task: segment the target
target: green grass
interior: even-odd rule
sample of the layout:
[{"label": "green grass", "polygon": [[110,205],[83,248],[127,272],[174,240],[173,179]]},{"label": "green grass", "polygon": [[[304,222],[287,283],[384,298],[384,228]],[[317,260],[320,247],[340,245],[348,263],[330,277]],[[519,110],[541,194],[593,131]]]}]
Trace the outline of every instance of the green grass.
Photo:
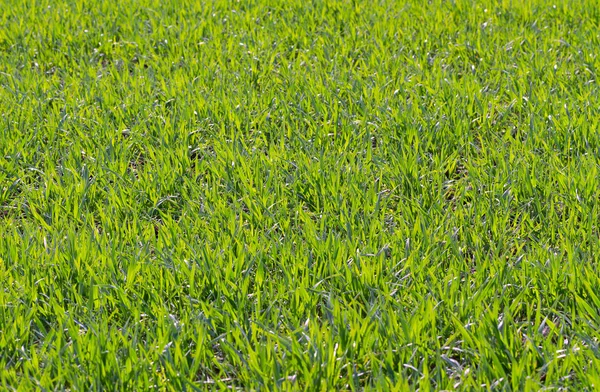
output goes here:
[{"label": "green grass", "polygon": [[528,390],[553,389],[594,390],[600,388],[600,170],[600,92],[598,86],[600,6],[596,1],[325,1],[27,0],[23,2],[0,0],[0,387],[4,390],[181,390],[238,388],[248,390]]}]

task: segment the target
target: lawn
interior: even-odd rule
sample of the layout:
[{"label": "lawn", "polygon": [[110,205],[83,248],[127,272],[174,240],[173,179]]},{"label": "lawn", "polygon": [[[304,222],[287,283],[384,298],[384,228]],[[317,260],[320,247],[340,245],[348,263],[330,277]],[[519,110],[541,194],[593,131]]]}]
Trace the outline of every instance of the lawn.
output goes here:
[{"label": "lawn", "polygon": [[597,1],[436,0],[430,1],[184,0],[0,0],[0,390],[309,390],[530,390],[550,389],[595,390],[600,388],[600,92],[599,87],[600,5]]}]

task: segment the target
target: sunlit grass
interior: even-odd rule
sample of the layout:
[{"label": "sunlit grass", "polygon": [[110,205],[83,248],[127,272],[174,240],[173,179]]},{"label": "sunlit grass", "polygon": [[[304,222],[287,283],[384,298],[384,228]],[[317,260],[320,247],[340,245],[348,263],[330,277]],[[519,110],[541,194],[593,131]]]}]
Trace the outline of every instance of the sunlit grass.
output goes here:
[{"label": "sunlit grass", "polygon": [[234,388],[256,390],[466,389],[537,390],[545,388],[598,389],[600,384],[599,167],[600,93],[597,80],[600,8],[594,1],[266,1],[30,1],[0,3],[0,385],[7,390],[181,390]]}]

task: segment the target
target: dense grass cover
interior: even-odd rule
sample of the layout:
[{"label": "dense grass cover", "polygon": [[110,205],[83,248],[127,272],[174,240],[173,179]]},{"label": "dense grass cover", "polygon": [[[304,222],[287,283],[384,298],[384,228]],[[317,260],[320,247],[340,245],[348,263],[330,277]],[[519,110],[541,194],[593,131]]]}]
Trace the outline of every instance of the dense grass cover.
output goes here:
[{"label": "dense grass cover", "polygon": [[179,390],[236,388],[268,390],[449,389],[538,390],[547,387],[600,388],[599,159],[600,92],[597,79],[600,9],[595,1],[282,1],[28,0],[3,2],[0,13],[0,389],[95,390]]}]

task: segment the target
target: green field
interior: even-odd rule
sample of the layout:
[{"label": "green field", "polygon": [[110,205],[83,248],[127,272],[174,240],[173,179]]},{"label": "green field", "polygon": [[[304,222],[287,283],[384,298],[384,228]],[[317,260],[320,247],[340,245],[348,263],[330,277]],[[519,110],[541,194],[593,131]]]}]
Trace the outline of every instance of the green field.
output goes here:
[{"label": "green field", "polygon": [[0,0],[0,390],[308,390],[598,390],[600,386],[600,94],[597,69],[600,65],[600,3],[594,0],[316,1]]}]

